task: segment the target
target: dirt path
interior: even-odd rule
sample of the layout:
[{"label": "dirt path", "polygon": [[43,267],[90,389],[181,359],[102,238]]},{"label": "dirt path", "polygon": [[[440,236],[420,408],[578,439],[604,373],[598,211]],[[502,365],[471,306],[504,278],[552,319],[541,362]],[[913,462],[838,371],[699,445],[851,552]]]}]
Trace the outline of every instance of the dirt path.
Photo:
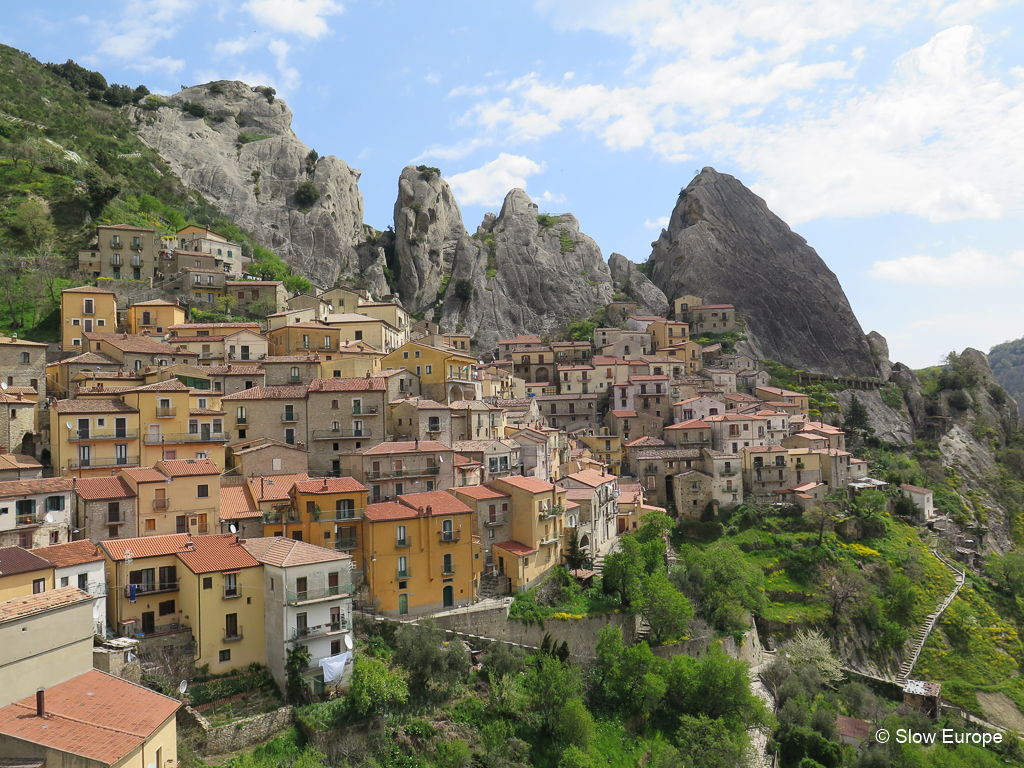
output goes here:
[{"label": "dirt path", "polygon": [[979,703],[987,720],[999,726],[1019,732],[1024,732],[1024,717],[1012,699],[1004,693],[998,692],[989,692],[977,691],[976,696]]}]

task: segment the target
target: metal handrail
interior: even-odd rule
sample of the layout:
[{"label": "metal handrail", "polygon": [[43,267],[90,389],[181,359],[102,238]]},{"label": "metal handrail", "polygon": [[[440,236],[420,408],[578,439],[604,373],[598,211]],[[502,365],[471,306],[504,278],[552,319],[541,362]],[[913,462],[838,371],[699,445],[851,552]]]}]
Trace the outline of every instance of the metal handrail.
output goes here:
[{"label": "metal handrail", "polygon": [[349,594],[353,591],[353,587],[352,583],[346,583],[336,586],[331,586],[309,589],[302,591],[290,590],[286,590],[285,595],[285,600],[286,604],[293,604],[333,597],[345,596]]},{"label": "metal handrail", "polygon": [[127,439],[136,439],[139,434],[138,429],[115,429],[113,430],[75,430],[70,434],[68,438],[70,442]]}]

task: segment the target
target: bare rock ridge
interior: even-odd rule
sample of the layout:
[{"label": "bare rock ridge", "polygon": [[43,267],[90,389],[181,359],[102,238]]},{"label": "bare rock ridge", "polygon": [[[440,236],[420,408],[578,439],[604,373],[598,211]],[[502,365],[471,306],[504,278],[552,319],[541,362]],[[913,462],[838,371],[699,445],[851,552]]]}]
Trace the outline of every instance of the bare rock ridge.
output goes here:
[{"label": "bare rock ridge", "polygon": [[765,356],[790,366],[816,372],[873,376],[877,373],[866,338],[838,281],[817,253],[758,197],[735,178],[707,167],[681,192],[667,228],[653,245],[648,274],[668,298],[691,294],[712,302],[734,304],[738,315],[746,320]]},{"label": "bare rock ridge", "polygon": [[609,267],[616,289],[631,296],[641,307],[644,314],[660,316],[667,316],[670,306],[670,302],[664,293],[646,277],[643,273],[638,270],[638,266],[619,253],[612,253],[608,262]]},{"label": "bare rock ridge", "polygon": [[450,276],[437,316],[445,331],[467,333],[475,339],[480,349],[492,349],[499,339],[520,334],[544,334],[563,329],[570,321],[587,318],[612,300],[614,289],[611,274],[596,241],[580,232],[578,220],[570,213],[557,216],[540,216],[538,207],[522,189],[514,189],[508,193],[498,216],[488,213],[473,237],[456,237]]},{"label": "bare rock ridge", "polygon": [[[354,247],[363,240],[363,201],[357,183],[361,173],[334,156],[308,160],[311,151],[291,130],[292,113],[283,101],[270,99],[241,82],[222,81],[187,88],[167,99],[173,105],[150,111],[132,106],[129,113],[136,121],[140,138],[162,155],[187,187],[200,193],[295,268],[320,286],[332,286],[340,275],[359,276],[366,271],[371,277],[367,287],[379,293],[388,291],[377,252],[364,248],[362,260]],[[295,201],[295,192],[302,181],[312,181],[321,195],[307,210]],[[202,105],[207,117],[194,116],[181,108],[186,103]]]}]

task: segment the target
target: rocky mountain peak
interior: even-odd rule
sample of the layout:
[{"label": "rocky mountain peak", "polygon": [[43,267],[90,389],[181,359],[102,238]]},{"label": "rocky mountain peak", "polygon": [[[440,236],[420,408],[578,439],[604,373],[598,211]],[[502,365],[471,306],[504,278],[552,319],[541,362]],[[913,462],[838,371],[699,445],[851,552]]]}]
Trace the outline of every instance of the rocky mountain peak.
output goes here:
[{"label": "rocky mountain peak", "polygon": [[685,294],[701,296],[709,302],[734,304],[766,356],[793,367],[828,373],[877,375],[866,338],[838,281],[817,253],[757,196],[734,177],[708,167],[681,191],[667,227],[654,244],[649,263],[651,278],[669,300]]},{"label": "rocky mountain peak", "polygon": [[621,254],[613,253],[608,259],[609,269],[617,290],[628,295],[641,306],[644,314],[660,316],[667,316],[670,307],[670,303],[664,293],[643,274],[639,270],[637,265]]}]

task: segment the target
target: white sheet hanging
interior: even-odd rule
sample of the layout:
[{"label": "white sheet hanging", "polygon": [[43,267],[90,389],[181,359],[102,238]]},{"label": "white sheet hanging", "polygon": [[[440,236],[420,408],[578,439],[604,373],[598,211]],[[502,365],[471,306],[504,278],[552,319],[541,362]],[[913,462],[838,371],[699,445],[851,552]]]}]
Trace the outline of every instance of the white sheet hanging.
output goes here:
[{"label": "white sheet hanging", "polygon": [[325,682],[332,682],[342,677],[347,664],[351,659],[353,654],[350,650],[344,653],[320,659],[319,665],[324,671],[324,678]]}]

